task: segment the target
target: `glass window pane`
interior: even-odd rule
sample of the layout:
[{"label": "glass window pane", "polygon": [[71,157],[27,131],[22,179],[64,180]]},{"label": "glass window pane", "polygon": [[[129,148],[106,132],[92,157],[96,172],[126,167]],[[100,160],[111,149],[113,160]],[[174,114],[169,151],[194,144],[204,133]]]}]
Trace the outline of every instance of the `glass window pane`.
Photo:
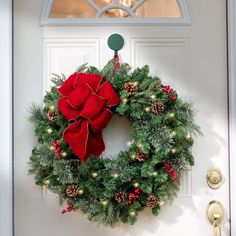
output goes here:
[{"label": "glass window pane", "polygon": [[[97,12],[95,8],[89,4],[89,1],[85,0],[55,0],[53,4],[51,13],[50,17],[53,18],[94,18]],[[172,18],[181,17],[181,15],[177,0],[145,0],[141,5],[136,11],[135,13],[138,17],[145,18]],[[132,17],[128,13],[118,8],[119,8],[119,4],[126,7],[131,8],[140,0],[119,0],[115,1],[111,0],[93,0],[93,3],[97,5],[101,9],[115,3],[116,2],[118,4],[114,9],[110,9],[101,15],[101,17],[112,18],[123,18]]]},{"label": "glass window pane", "polygon": [[114,2],[112,1],[114,0],[93,0],[94,3],[100,8],[102,8]]},{"label": "glass window pane", "polygon": [[126,18],[131,16],[126,12],[120,9],[110,9],[108,10],[104,13],[102,15],[103,18]]},{"label": "glass window pane", "polygon": [[140,17],[147,18],[176,18],[181,17],[180,9],[176,0],[146,0],[136,11],[136,15]]},{"label": "glass window pane", "polygon": [[137,0],[118,0],[118,3],[130,8],[133,6],[135,6],[133,5],[139,1]]},{"label": "glass window pane", "polygon": [[94,18],[96,14],[96,10],[88,4],[86,0],[55,0],[53,4],[51,13],[50,17],[53,18]]}]

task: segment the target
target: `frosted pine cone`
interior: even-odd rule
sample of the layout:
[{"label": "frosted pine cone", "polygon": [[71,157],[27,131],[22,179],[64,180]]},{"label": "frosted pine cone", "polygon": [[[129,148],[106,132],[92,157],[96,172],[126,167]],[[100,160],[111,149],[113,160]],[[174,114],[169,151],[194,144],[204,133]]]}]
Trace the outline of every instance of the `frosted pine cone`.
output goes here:
[{"label": "frosted pine cone", "polygon": [[57,119],[57,114],[55,110],[54,109],[50,109],[47,114],[49,121],[53,122],[54,121]]},{"label": "frosted pine cone", "polygon": [[138,90],[138,87],[137,82],[127,82],[126,84],[125,82],[124,89],[127,93],[128,91],[128,95],[131,96],[135,94]]},{"label": "frosted pine cone", "polygon": [[155,114],[159,114],[163,112],[165,107],[163,103],[161,102],[158,102],[154,103],[151,107],[151,111]]},{"label": "frosted pine cone", "polygon": [[66,192],[67,196],[72,197],[76,196],[78,194],[78,190],[76,185],[72,184],[73,185],[69,185],[66,189]]},{"label": "frosted pine cone", "polygon": [[143,161],[148,158],[149,155],[148,154],[143,152],[140,150],[136,153],[136,159],[139,161]]},{"label": "frosted pine cone", "polygon": [[115,199],[117,202],[121,202],[125,200],[125,196],[126,196],[125,192],[121,192],[123,191],[116,193],[115,195]]},{"label": "frosted pine cone", "polygon": [[154,208],[157,207],[157,206],[159,203],[160,202],[158,197],[154,195],[149,195],[149,196],[146,201],[146,206],[150,208]]}]

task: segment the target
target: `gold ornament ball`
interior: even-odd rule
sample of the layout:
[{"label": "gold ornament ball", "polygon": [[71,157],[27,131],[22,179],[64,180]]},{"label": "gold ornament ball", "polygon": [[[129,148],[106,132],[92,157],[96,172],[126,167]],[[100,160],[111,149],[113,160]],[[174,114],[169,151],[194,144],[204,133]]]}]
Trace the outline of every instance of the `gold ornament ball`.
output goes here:
[{"label": "gold ornament ball", "polygon": [[146,107],[145,110],[147,112],[151,111],[150,110],[150,107]]},{"label": "gold ornament ball", "polygon": [[131,216],[135,216],[136,214],[136,212],[134,211],[130,211],[129,214]]},{"label": "gold ornament ball", "polygon": [[66,157],[67,156],[67,152],[62,152],[61,155],[62,157]]},{"label": "gold ornament ball", "polygon": [[151,174],[156,177],[158,174],[158,173],[159,172],[155,171]]},{"label": "gold ornament ball", "polygon": [[78,194],[82,195],[84,193],[83,189],[79,189],[78,192]]},{"label": "gold ornament ball", "polygon": [[137,182],[132,185],[137,188],[138,186],[139,188],[139,183]]},{"label": "gold ornament ball", "polygon": [[172,150],[171,148],[171,153],[174,154],[176,153],[176,149],[174,147]]},{"label": "gold ornament ball", "polygon": [[170,118],[174,118],[175,116],[175,114],[173,113],[169,113]]},{"label": "gold ornament ball", "polygon": [[54,131],[50,128],[49,128],[46,130],[48,134],[50,134]]},{"label": "gold ornament ball", "polygon": [[93,177],[97,177],[98,173],[97,175],[97,172],[93,172],[92,175]]}]

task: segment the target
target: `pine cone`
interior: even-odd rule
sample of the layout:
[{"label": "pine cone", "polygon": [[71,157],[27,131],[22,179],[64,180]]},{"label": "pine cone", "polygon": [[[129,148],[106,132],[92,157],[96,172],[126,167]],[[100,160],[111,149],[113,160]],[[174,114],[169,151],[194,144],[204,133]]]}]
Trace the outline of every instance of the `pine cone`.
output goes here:
[{"label": "pine cone", "polygon": [[117,202],[121,202],[125,200],[125,196],[126,196],[125,192],[121,192],[123,191],[116,193],[115,195],[115,199]]},{"label": "pine cone", "polygon": [[66,189],[66,192],[67,196],[72,197],[76,196],[78,193],[78,189],[76,185],[72,184],[73,185],[69,185]]},{"label": "pine cone", "polygon": [[135,94],[138,90],[138,86],[136,82],[127,82],[126,84],[125,82],[124,89],[127,93],[128,91],[128,95],[131,96]]},{"label": "pine cone", "polygon": [[163,112],[165,107],[163,103],[161,102],[158,102],[154,103],[151,107],[151,111],[155,114],[159,114]]},{"label": "pine cone", "polygon": [[150,208],[154,208],[157,207],[158,203],[159,205],[160,200],[157,196],[153,195],[149,195],[149,196],[146,201],[146,206]]},{"label": "pine cone", "polygon": [[54,121],[57,119],[57,114],[55,110],[53,109],[49,109],[49,110],[47,114],[49,121],[53,122]]},{"label": "pine cone", "polygon": [[143,152],[140,150],[136,153],[136,159],[139,161],[143,161],[149,157],[149,155],[148,154]]}]

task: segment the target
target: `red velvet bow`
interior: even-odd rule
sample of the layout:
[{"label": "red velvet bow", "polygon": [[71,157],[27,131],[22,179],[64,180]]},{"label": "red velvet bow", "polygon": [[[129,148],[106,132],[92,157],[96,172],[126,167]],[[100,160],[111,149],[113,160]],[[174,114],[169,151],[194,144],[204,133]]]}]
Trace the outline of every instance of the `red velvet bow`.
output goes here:
[{"label": "red velvet bow", "polygon": [[74,73],[66,80],[58,90],[58,91],[63,97],[58,100],[58,104],[60,111],[68,121],[75,121],[71,125],[66,128],[63,135],[63,139],[68,143],[75,154],[80,158],[81,162],[86,161],[89,155],[99,156],[105,149],[105,147],[102,135],[102,129],[106,127],[113,114],[108,108],[119,104],[120,100],[113,87],[110,82],[103,82],[102,76],[96,74]]}]

